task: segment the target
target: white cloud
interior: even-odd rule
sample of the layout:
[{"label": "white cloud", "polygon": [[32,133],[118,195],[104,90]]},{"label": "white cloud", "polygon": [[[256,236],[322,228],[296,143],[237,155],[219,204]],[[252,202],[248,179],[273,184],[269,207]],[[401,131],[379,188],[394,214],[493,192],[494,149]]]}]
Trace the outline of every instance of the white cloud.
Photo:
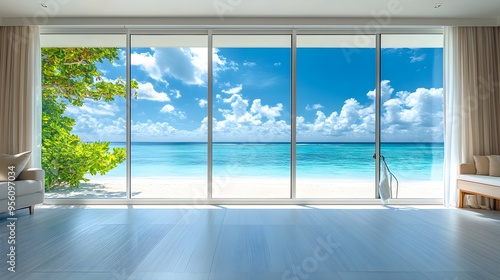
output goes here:
[{"label": "white cloud", "polygon": [[169,114],[176,116],[181,119],[185,119],[186,117],[185,113],[181,111],[176,111],[174,106],[170,104],[165,104],[160,111],[160,113],[164,113]]},{"label": "white cloud", "polygon": [[426,56],[426,54],[423,54],[419,55],[415,54],[410,57],[410,61],[411,63],[420,62],[424,60],[425,60]]},{"label": "white cloud", "polygon": [[255,62],[250,62],[245,60],[243,64],[244,66],[251,67],[255,66],[258,64]]},{"label": "white cloud", "polygon": [[205,58],[207,57],[206,50],[201,48],[167,48],[163,49],[155,49],[154,57],[155,57],[158,67],[163,75],[169,76],[181,81],[186,84],[191,85],[201,85],[205,84],[205,79],[204,77],[207,72],[207,62]]},{"label": "white cloud", "polygon": [[160,111],[162,113],[170,113],[174,111],[175,110],[174,106],[170,105],[172,104],[168,104],[164,106]]},{"label": "white cloud", "polygon": [[155,122],[151,120],[148,120],[143,122],[133,122],[131,126],[132,134],[132,141],[150,141],[154,138],[154,141],[161,141],[184,142],[188,141],[199,142],[205,142],[207,138],[207,129],[203,125],[199,128],[194,130],[189,131],[187,130],[177,129],[171,125],[167,122]]},{"label": "white cloud", "polygon": [[86,114],[100,116],[114,116],[119,110],[118,106],[114,103],[108,103],[104,101],[85,100],[82,106],[78,106],[68,105],[66,113],[72,115],[79,115]]},{"label": "white cloud", "polygon": [[240,93],[243,88],[242,84],[241,84],[237,86],[229,89],[227,90],[222,90],[223,93],[229,94],[233,95],[231,94],[236,94]]},{"label": "white cloud", "polygon": [[221,91],[232,96],[222,99],[223,103],[228,104],[229,108],[221,106],[218,110],[222,116],[222,120],[214,119],[214,141],[289,141],[290,133],[290,125],[284,120],[280,119],[284,108],[283,104],[279,103],[274,106],[267,105],[263,105],[261,99],[256,99],[252,101],[245,99],[241,93],[242,89],[242,85]]},{"label": "white cloud", "polygon": [[152,55],[149,53],[132,53],[131,56],[131,65],[136,66],[140,66],[141,70],[147,72],[149,76],[155,80],[159,81],[166,82],[162,77],[162,73],[160,68],[158,65],[156,57]]},{"label": "white cloud", "polygon": [[[220,55],[219,54],[219,49],[214,48],[212,54],[214,65],[214,75],[218,75],[218,72],[229,70],[237,71],[239,69],[238,67],[238,63],[237,63],[233,61],[227,61],[227,60],[224,56]],[[208,57],[206,57],[205,61],[208,61]]]},{"label": "white cloud", "polygon": [[146,83],[138,83],[138,90],[137,88],[138,95],[138,99],[151,100],[151,101],[164,102],[168,102],[171,100],[165,92],[158,92],[155,90],[153,85],[149,82]]},{"label": "white cloud", "polygon": [[275,65],[273,66],[279,67],[277,66],[281,66],[281,62],[277,62],[273,64]]},{"label": "white cloud", "polygon": [[100,141],[117,141],[121,142],[126,140],[126,120],[121,117],[117,119],[112,119],[100,117],[98,118],[91,116],[87,114],[79,114],[75,119],[75,126],[72,132],[80,136],[82,140],[87,142]]},{"label": "white cloud", "polygon": [[[389,80],[383,80],[381,83],[382,102],[383,102],[390,98],[394,91],[394,87],[393,89],[391,85]],[[368,98],[374,101],[375,101],[375,95],[376,91],[374,90],[370,91],[365,95],[368,97]]]},{"label": "white cloud", "polygon": [[268,106],[270,105],[264,105],[264,107],[261,103],[261,99],[255,99],[252,104],[250,111],[251,113],[255,114],[260,118],[263,116],[272,121],[274,121],[276,117],[277,117],[281,116],[281,112],[283,109],[283,104],[279,103],[276,106],[272,107]]},{"label": "white cloud", "polygon": [[323,108],[325,107],[320,104],[315,104],[312,106],[311,107],[308,103],[306,106],[306,110],[310,111],[313,110],[317,110]]},{"label": "white cloud", "polygon": [[181,98],[182,96],[179,90],[170,90],[170,96],[172,96],[177,99]]},{"label": "white cloud", "polygon": [[[147,72],[150,77],[157,81],[167,82],[165,78],[170,77],[179,80],[188,85],[205,85],[208,71],[208,52],[206,48],[152,48],[151,52],[143,53],[132,53],[131,57],[132,65],[139,66],[143,71]],[[228,62],[225,57],[219,55],[217,49],[213,49],[214,75],[217,75],[217,72],[231,69],[238,70],[236,62]]]},{"label": "white cloud", "polygon": [[384,110],[382,114],[384,127],[388,133],[392,133],[402,135],[412,135],[416,138],[426,136],[433,135],[440,138],[442,137],[443,113],[442,103],[443,101],[443,89],[431,89],[419,88],[414,92],[400,92],[396,93],[396,97],[383,103]]},{"label": "white cloud", "polygon": [[[443,141],[443,88],[419,88],[413,91],[395,91],[388,81],[383,81],[382,86],[383,101],[381,110],[382,132],[383,141],[406,141],[411,142]],[[225,94],[216,96],[220,102],[217,115],[213,121],[214,141],[290,141],[290,126],[284,113],[285,109],[283,104],[264,104],[262,99],[250,100],[244,97],[242,84],[221,91]],[[367,95],[369,102],[363,103],[354,98],[346,99],[339,110],[326,112],[320,103],[308,106],[317,111],[313,118],[297,116],[298,141],[373,141],[375,128],[375,106],[373,100],[374,94],[371,90]],[[68,107],[68,114],[76,119],[75,132],[86,141],[102,140],[107,141],[114,140],[123,141],[125,133],[125,117],[109,119],[119,112],[117,104],[89,101],[81,107]],[[132,123],[134,136],[146,141],[206,141],[207,118],[203,119],[197,129],[187,130],[178,129],[166,122],[145,121]],[[185,113],[176,109],[173,104],[165,104],[161,110],[162,113],[186,119]],[[197,99],[200,107],[207,106],[205,99]]]},{"label": "white cloud", "polygon": [[[202,125],[198,128],[190,131],[188,130],[177,129],[167,122],[155,122],[148,119],[147,121],[137,122],[132,121],[131,127],[132,133],[132,141],[168,141],[183,142],[187,141],[202,142],[206,141],[207,137],[207,125]],[[76,123],[73,132],[80,136],[82,140],[87,142],[100,141],[109,141],[124,142],[126,138],[126,122],[125,118],[110,119],[106,118],[96,118],[89,115],[81,115],[76,118]]]},{"label": "white cloud", "polygon": [[[421,141],[443,141],[443,89],[431,89],[419,88],[412,92],[399,92],[395,93],[389,81],[382,81],[382,136],[384,141],[406,141],[410,142]],[[327,115],[321,111],[317,111],[314,121],[308,121],[302,116],[298,116],[297,120],[298,136],[298,141],[317,140],[322,139],[326,140],[349,141],[373,141],[375,128],[375,106],[373,102],[364,105],[354,98],[347,99],[339,112],[335,111]],[[375,91],[371,91],[366,95],[373,100]]]},{"label": "white cloud", "polygon": [[199,103],[198,103],[201,108],[203,108],[207,106],[208,102],[207,100],[203,99],[199,99]]}]

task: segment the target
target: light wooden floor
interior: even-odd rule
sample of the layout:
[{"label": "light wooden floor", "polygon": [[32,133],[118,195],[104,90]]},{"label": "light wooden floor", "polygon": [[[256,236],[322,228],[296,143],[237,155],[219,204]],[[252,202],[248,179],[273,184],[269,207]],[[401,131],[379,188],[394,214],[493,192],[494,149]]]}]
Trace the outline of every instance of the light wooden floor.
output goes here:
[{"label": "light wooden floor", "polygon": [[415,279],[500,279],[500,212],[453,209],[398,207],[326,207],[304,206],[280,207],[210,206],[204,208],[118,206],[108,208],[73,206],[38,207],[34,215],[28,215],[28,210],[19,210],[17,225],[17,273],[7,272],[7,214],[0,214],[0,279],[59,279],[63,280],[84,279],[100,280],[127,279],[173,279],[177,280],[224,279],[274,279],[371,279],[396,280]]}]

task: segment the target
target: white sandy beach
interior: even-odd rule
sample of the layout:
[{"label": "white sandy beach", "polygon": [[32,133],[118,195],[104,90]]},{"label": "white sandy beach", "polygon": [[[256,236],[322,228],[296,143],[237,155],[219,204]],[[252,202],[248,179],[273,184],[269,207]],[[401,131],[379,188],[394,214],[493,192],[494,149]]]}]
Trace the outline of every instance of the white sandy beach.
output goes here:
[{"label": "white sandy beach", "polygon": [[[213,177],[213,198],[290,198],[289,178],[241,177],[221,178]],[[162,178],[132,178],[132,198],[156,198],[204,199],[207,195],[207,185],[206,178],[193,178],[166,177]],[[313,178],[297,178],[297,198],[374,198],[374,181],[356,180]],[[72,189],[68,188],[56,189],[46,193],[46,198],[125,198],[126,192],[126,186],[125,179],[104,179],[94,179],[86,183],[82,183],[80,187]],[[441,182],[433,181],[400,181],[398,198],[443,198],[443,187]]]}]

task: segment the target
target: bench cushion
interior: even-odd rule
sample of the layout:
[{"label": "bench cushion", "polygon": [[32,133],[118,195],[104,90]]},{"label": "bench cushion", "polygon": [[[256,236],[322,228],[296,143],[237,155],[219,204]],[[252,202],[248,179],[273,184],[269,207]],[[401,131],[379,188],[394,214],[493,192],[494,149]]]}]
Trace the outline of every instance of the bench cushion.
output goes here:
[{"label": "bench cushion", "polygon": [[[23,180],[21,181],[14,181],[15,185],[16,192],[16,196],[21,196],[38,192],[42,192],[42,183],[41,181],[29,180]],[[8,182],[0,182],[0,200],[3,199],[7,199],[8,191]]]},{"label": "bench cushion", "polygon": [[462,180],[467,181],[479,183],[489,185],[500,187],[500,177],[487,176],[483,175],[475,175],[459,174],[457,178],[458,180]]},{"label": "bench cushion", "polygon": [[8,175],[10,171],[14,172],[14,181],[18,177],[25,167],[29,160],[31,155],[31,150],[26,152],[21,153],[14,155],[4,154],[0,154],[0,181],[5,182],[9,182],[9,177]]},{"label": "bench cushion", "polygon": [[493,156],[488,156],[489,162],[489,175],[492,176],[500,177],[500,155],[491,155]]},{"label": "bench cushion", "polygon": [[473,156],[474,162],[475,162],[476,172],[477,175],[489,175],[489,171],[490,167],[489,158],[486,156]]}]

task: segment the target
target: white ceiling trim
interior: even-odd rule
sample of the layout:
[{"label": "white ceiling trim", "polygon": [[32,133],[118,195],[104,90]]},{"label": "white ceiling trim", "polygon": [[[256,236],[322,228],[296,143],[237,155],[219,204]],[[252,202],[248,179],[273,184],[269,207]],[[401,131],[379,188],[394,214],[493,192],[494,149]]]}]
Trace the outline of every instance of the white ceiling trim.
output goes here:
[{"label": "white ceiling trim", "polygon": [[36,25],[42,26],[75,27],[144,28],[247,28],[260,28],[264,27],[273,28],[292,28],[296,29],[319,28],[329,28],[343,26],[355,26],[364,31],[371,31],[396,26],[500,26],[500,18],[427,18],[392,18],[387,22],[379,23],[373,18],[295,17],[245,17],[231,18],[197,17],[141,18],[103,18],[99,17],[79,18],[53,17],[55,18],[6,18],[0,19],[0,25],[11,26]]},{"label": "white ceiling trim", "polygon": [[89,17],[192,17],[214,17],[218,18],[237,17],[348,17],[377,17],[382,19],[395,17],[404,18],[496,18],[500,16],[500,2],[496,0],[358,0],[255,0],[248,1],[238,0],[148,0],[144,1],[130,0],[1,0],[0,4],[0,17],[28,17],[32,16],[41,17],[68,17],[72,18]]}]

